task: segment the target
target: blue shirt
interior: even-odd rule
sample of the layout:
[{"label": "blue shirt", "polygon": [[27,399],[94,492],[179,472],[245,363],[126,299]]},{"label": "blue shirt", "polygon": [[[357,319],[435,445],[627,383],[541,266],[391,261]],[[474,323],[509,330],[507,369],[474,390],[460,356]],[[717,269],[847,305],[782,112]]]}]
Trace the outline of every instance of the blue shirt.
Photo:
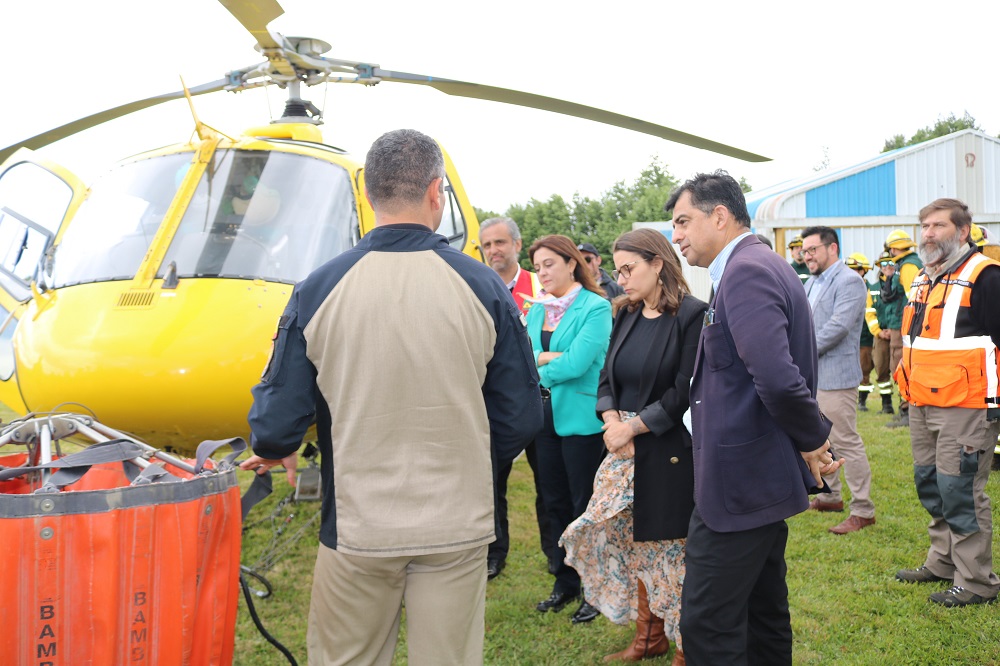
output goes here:
[{"label": "blue shirt", "polygon": [[713,285],[713,293],[718,290],[719,283],[721,280],[726,264],[736,245],[740,241],[745,237],[752,233],[748,230],[741,234],[728,243],[712,262],[708,268],[710,278]]}]

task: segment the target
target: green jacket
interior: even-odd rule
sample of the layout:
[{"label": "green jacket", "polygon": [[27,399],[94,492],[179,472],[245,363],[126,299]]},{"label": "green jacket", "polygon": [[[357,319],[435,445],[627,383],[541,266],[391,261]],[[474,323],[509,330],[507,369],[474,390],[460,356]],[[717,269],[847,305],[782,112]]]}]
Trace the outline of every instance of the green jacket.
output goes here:
[{"label": "green jacket", "polygon": [[911,270],[904,271],[903,267],[907,265],[915,266],[918,271],[924,266],[915,252],[911,252],[896,259],[896,270],[891,279],[883,282],[880,299],[885,305],[885,324],[880,317],[879,323],[883,329],[901,330],[903,308],[908,300],[907,293],[910,288],[910,284],[901,284],[900,277],[904,272],[916,274]]},{"label": "green jacket", "polygon": [[801,281],[804,283],[811,277],[811,274],[806,263],[797,263],[792,260],[791,265],[792,267],[799,276]]},{"label": "green jacket", "polygon": [[[566,311],[551,337],[550,351],[563,352],[560,356],[538,369],[541,386],[551,390],[551,404],[555,431],[561,437],[601,433],[603,421],[596,416],[597,391],[600,371],[603,367],[610,339],[612,325],[611,306],[607,300],[584,288]],[[541,334],[545,316],[544,305],[535,303],[527,313],[527,329],[536,362],[542,350]]]}]

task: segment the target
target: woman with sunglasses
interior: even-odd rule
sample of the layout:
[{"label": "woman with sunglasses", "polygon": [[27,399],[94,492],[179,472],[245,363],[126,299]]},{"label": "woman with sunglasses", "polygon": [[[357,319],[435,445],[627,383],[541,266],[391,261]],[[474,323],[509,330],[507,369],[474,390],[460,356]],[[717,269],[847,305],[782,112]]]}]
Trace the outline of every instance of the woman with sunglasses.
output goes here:
[{"label": "woman with sunglasses", "polygon": [[[574,243],[565,235],[549,235],[537,239],[528,251],[543,290],[540,298],[524,300],[534,302],[527,315],[527,328],[540,378],[544,413],[544,427],[535,439],[539,490],[549,513],[553,543],[572,520],[585,510],[591,495],[595,473],[604,455],[602,423],[595,414],[599,373],[604,364],[611,328],[611,308]],[[559,611],[581,594],[579,574],[563,562],[565,553],[560,550],[560,559],[551,595],[536,606],[539,612]],[[580,605],[572,618],[574,623],[591,621],[600,614],[582,598]]]},{"label": "woman with sunglasses", "polygon": [[586,512],[562,535],[568,562],[579,571],[590,602],[611,620],[622,625],[635,618],[637,634],[628,648],[604,659],[634,661],[668,653],[671,637],[677,644],[672,665],[684,664],[679,627],[681,591],[684,575],[684,543],[693,506],[693,462],[690,434],[681,422],[689,403],[689,390],[706,304],[690,295],[678,259],[664,235],[648,228],[623,233],[612,246],[616,278],[626,295],[619,300],[608,353],[598,389],[597,411],[604,419],[604,441],[609,452],[594,481],[594,493]]}]

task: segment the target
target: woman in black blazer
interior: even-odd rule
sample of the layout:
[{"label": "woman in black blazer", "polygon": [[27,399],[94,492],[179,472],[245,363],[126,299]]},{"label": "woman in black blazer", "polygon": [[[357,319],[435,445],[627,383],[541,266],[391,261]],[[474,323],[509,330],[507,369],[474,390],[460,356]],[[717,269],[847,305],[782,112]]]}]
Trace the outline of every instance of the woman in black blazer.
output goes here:
[{"label": "woman in black blazer", "polygon": [[581,573],[589,601],[614,622],[623,624],[636,618],[637,636],[626,649],[605,659],[632,661],[668,653],[670,636],[678,643],[672,664],[684,664],[678,629],[684,569],[684,542],[694,502],[691,437],[681,420],[689,405],[689,388],[706,304],[690,295],[678,258],[664,235],[649,228],[625,233],[614,242],[615,277],[626,293],[619,299],[606,362],[600,378],[597,411],[605,422],[605,443],[609,453],[595,479],[594,495],[586,511],[563,535],[568,562]]}]

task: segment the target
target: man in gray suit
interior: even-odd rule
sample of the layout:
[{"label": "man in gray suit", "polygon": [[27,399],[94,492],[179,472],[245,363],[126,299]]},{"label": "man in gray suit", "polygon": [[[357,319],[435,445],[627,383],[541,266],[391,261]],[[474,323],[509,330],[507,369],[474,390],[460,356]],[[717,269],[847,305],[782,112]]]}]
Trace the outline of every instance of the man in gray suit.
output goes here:
[{"label": "man in gray suit", "polygon": [[[852,496],[849,518],[829,530],[837,535],[857,531],[875,523],[875,507],[871,500],[871,470],[863,442],[858,434],[855,408],[857,389],[861,377],[858,332],[862,325],[866,303],[867,288],[863,280],[839,259],[839,240],[835,229],[823,226],[814,226],[803,230],[803,256],[812,276],[804,284],[812,310],[819,361],[817,398],[821,411],[834,423],[829,438],[834,452],[845,459],[844,474]],[[810,503],[811,510],[843,512],[839,471],[825,478],[833,492],[820,500],[819,496]]]}]

